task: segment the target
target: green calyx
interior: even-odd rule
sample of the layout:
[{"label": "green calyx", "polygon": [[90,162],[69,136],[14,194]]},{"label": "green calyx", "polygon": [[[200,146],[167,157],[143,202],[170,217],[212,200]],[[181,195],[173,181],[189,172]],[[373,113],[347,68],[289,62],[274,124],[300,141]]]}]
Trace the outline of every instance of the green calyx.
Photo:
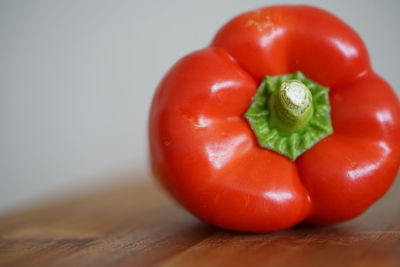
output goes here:
[{"label": "green calyx", "polygon": [[294,72],[296,73],[276,76],[266,76],[260,85],[254,97],[250,106],[244,116],[249,122],[257,138],[259,145],[262,147],[273,150],[288,157],[293,161],[304,152],[312,147],[313,145],[333,132],[330,117],[330,109],[328,92],[328,88],[322,86],[308,79],[300,72]]}]

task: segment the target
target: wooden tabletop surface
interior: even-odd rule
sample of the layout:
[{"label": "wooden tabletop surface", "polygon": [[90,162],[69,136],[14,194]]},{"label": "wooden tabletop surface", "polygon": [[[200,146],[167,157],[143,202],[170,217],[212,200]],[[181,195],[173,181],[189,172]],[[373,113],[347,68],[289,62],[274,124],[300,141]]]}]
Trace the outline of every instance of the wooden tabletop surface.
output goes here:
[{"label": "wooden tabletop surface", "polygon": [[18,211],[0,216],[0,266],[186,266],[336,266],[400,266],[400,178],[396,182],[387,195],[360,217],[348,222],[329,226],[317,227],[303,224],[284,231],[265,234],[254,234],[236,233],[217,229],[200,222],[170,200],[149,178],[147,182],[136,184],[129,183],[117,184],[101,191],[49,202],[34,208]]}]

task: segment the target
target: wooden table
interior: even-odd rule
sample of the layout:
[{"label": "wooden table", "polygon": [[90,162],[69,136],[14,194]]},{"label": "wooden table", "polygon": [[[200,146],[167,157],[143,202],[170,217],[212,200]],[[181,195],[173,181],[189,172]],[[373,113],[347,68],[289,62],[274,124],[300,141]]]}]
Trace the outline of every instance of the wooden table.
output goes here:
[{"label": "wooden table", "polygon": [[400,180],[396,182],[388,194],[361,217],[345,223],[322,227],[303,225],[284,231],[266,234],[244,234],[220,230],[201,223],[175,204],[149,179],[147,183],[135,184],[127,183],[119,184],[102,191],[73,197],[10,214],[6,214],[0,217],[0,266],[154,266],[331,266],[400,266]]}]

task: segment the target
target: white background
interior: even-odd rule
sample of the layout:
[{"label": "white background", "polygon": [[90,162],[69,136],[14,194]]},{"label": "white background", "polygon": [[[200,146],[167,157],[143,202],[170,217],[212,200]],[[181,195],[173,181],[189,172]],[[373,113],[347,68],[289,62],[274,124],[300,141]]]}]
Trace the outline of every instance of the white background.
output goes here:
[{"label": "white background", "polygon": [[[147,163],[146,123],[151,97],[158,82],[169,67],[184,54],[207,45],[218,28],[234,15],[257,7],[279,3],[278,1],[209,0],[197,1],[30,1],[10,1],[0,1],[0,211],[9,210],[58,193],[117,179],[121,173],[129,173],[131,179],[150,179]],[[325,8],[336,14],[357,30],[368,46],[374,68],[399,92],[400,86],[400,31],[400,1],[291,1],[291,3],[307,3]]]}]

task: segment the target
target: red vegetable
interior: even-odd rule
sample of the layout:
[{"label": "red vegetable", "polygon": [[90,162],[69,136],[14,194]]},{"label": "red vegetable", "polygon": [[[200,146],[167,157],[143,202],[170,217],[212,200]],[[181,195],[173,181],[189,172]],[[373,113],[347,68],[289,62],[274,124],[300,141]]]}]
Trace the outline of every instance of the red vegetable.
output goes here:
[{"label": "red vegetable", "polygon": [[149,126],[149,135],[152,167],[159,180],[178,202],[203,221],[227,229],[255,232],[264,232],[287,228],[303,221],[321,224],[338,222],[358,216],[387,191],[397,173],[400,161],[400,104],[390,86],[371,69],[366,48],[358,35],[342,21],[328,12],[309,6],[272,6],[245,13],[233,19],[220,29],[210,46],[185,56],[174,65],[159,84],[152,103]]}]

